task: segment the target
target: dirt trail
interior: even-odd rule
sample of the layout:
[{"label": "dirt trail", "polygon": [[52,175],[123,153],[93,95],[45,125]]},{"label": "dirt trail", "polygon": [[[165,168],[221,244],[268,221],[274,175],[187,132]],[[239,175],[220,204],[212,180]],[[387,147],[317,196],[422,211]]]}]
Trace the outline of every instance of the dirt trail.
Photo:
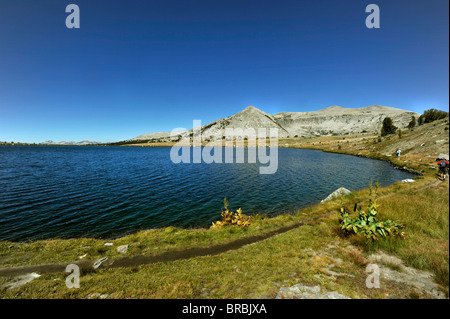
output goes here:
[{"label": "dirt trail", "polygon": [[[100,269],[127,267],[134,267],[161,262],[167,262],[203,256],[211,256],[220,254],[228,251],[235,250],[247,245],[261,241],[296,228],[313,222],[328,216],[336,212],[332,211],[292,225],[279,228],[265,234],[252,236],[240,239],[224,244],[215,245],[208,247],[193,248],[179,251],[170,251],[154,256],[139,255],[133,256],[121,257],[103,262],[99,268]],[[24,266],[13,267],[0,269],[0,277],[12,277],[34,272],[41,274],[46,273],[52,273],[65,272],[66,267],[69,263],[59,264],[48,264]],[[72,262],[83,268],[92,268],[95,261],[90,260],[80,262]]]}]

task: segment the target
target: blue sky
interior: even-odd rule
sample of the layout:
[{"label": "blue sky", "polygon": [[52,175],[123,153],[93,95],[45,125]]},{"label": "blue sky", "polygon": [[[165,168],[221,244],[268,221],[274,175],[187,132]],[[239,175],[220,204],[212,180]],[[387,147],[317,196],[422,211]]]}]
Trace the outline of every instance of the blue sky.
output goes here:
[{"label": "blue sky", "polygon": [[[449,111],[449,2],[445,0],[344,0],[336,1],[318,0],[300,1],[198,0],[100,1],[74,0],[1,0],[0,5],[0,141],[42,142],[46,140],[65,141],[93,140],[103,142],[120,141],[148,132],[170,131],[177,127],[191,128],[193,119],[199,119],[205,124],[238,112],[247,106],[252,105],[272,114],[283,111],[314,111],[333,105],[355,108],[377,104],[401,108],[421,113],[426,109],[433,108]],[[380,7],[381,29],[369,29],[365,27],[366,5],[374,3]],[[66,5],[76,3],[80,9],[80,29],[66,29]]]}]

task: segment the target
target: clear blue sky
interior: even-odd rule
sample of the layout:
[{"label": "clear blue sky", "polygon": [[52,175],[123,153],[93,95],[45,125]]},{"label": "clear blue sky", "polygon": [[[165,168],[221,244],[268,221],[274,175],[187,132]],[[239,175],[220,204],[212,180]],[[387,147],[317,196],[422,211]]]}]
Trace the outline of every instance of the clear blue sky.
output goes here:
[{"label": "clear blue sky", "polygon": [[[422,113],[425,109],[434,108],[449,111],[449,1],[445,0],[311,0],[307,1],[223,0],[150,0],[146,1],[128,0],[90,1],[84,0],[0,0],[0,141],[42,142],[46,140],[69,141],[91,140],[105,142],[124,140],[149,132],[170,131],[177,127],[192,128],[192,120],[199,119],[205,124],[238,112],[247,106],[252,105],[272,114],[283,111],[314,111],[333,105],[355,108],[377,104],[401,108]],[[366,5],[376,3],[381,10],[381,29],[369,29],[365,27]],[[81,29],[66,29],[66,5],[76,3],[81,11]]]}]

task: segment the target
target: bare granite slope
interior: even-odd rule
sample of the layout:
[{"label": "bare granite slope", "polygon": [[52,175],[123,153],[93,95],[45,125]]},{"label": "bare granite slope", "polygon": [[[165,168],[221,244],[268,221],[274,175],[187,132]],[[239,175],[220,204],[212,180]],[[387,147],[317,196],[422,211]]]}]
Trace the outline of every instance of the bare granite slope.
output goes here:
[{"label": "bare granite slope", "polygon": [[274,117],[278,123],[287,129],[290,133],[291,137],[303,137],[327,135],[339,135],[369,132],[375,133],[380,131],[384,117],[388,117],[392,118],[394,125],[403,128],[407,126],[413,116],[417,118],[420,114],[395,108],[376,105],[360,108],[345,108],[338,106],[332,106],[319,111],[309,112],[283,112],[275,114]]},{"label": "bare granite slope", "polygon": [[158,132],[156,133],[151,133],[143,134],[131,140],[141,141],[144,140],[158,139],[161,138],[167,138],[171,135],[170,134],[169,132]]},{"label": "bare granite slope", "polygon": [[[225,129],[253,129],[257,132],[258,128],[265,128],[268,136],[270,127],[278,129],[278,137],[310,137],[326,135],[340,135],[369,132],[374,133],[379,132],[384,118],[388,117],[392,118],[394,125],[400,128],[406,127],[411,120],[412,116],[418,118],[420,114],[401,109],[377,105],[359,108],[346,108],[335,105],[318,111],[306,112],[282,112],[272,115],[260,110],[253,106],[249,106],[242,111],[229,117],[223,118],[202,126],[201,131],[203,138],[207,140],[212,140],[214,135],[220,137],[225,135]],[[142,141],[146,140],[151,141],[162,141],[169,140],[170,133],[164,132],[159,133],[154,133],[144,134],[131,140],[132,141]],[[196,134],[197,130],[190,130],[178,133],[180,136],[185,137]],[[247,135],[243,134],[236,134],[236,138],[243,138]]]},{"label": "bare granite slope", "polygon": [[235,135],[240,138],[245,138],[245,130],[252,129],[257,133],[258,128],[265,128],[267,137],[269,135],[269,131],[272,127],[278,129],[278,133],[279,137],[285,137],[289,135],[289,131],[282,127],[274,117],[274,116],[260,110],[253,106],[249,106],[242,111],[232,116],[214,121],[215,122],[202,126],[202,132],[203,136],[210,139],[214,136],[220,136],[225,135],[225,129],[242,129],[243,131],[241,135],[237,130]]}]

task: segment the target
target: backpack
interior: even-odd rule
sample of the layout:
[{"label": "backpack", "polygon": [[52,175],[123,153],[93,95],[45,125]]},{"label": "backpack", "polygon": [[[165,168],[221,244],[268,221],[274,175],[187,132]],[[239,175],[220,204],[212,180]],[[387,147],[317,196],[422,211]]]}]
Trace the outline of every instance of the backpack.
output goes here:
[{"label": "backpack", "polygon": [[448,164],[449,163],[445,160],[441,160],[440,162],[440,166],[441,168],[445,168]]}]

